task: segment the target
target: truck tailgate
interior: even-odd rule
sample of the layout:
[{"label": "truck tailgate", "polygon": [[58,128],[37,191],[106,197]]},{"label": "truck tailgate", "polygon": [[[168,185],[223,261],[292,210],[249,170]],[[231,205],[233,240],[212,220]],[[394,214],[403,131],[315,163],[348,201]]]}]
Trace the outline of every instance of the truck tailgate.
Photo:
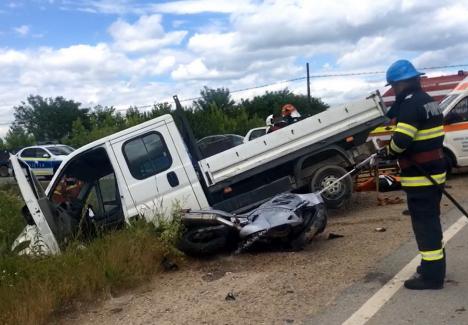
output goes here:
[{"label": "truck tailgate", "polygon": [[380,96],[376,95],[363,100],[330,108],[323,112],[266,135],[200,161],[200,165],[207,182],[210,186],[277,159],[314,144],[320,142],[358,126],[367,124],[371,127],[370,122],[386,115]]}]

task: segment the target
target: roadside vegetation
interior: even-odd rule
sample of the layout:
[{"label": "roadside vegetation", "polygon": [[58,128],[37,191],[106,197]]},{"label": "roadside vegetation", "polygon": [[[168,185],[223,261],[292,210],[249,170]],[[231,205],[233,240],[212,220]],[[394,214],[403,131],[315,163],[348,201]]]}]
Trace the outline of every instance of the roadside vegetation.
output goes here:
[{"label": "roadside vegetation", "polygon": [[0,324],[45,324],[53,313],[72,306],[77,301],[85,302],[129,288],[142,283],[163,269],[162,263],[167,260],[178,261],[183,257],[174,247],[180,231],[180,223],[176,217],[173,222],[159,222],[157,226],[147,223],[142,220],[125,229],[101,235],[90,243],[75,242],[71,244],[58,256],[27,257],[13,254],[10,250],[12,242],[25,226],[19,211],[23,204],[15,187],[2,187],[0,191],[0,238],[1,242],[0,261]]}]

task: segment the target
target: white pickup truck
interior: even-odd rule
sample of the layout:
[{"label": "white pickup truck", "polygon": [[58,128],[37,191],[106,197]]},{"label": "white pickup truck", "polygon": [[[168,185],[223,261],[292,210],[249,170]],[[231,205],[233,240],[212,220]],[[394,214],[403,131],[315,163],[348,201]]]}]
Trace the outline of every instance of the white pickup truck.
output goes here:
[{"label": "white pickup truck", "polygon": [[[10,158],[28,209],[22,209],[29,226],[22,234],[16,244],[39,232],[49,248],[49,253],[58,253],[63,242],[74,233],[84,218],[104,227],[112,227],[124,224],[134,217],[143,216],[148,220],[170,214],[175,205],[184,209],[215,209],[231,212],[239,212],[249,210],[279,193],[295,190],[315,191],[331,183],[341,176],[356,163],[355,158],[367,153],[365,142],[370,131],[385,121],[385,106],[378,92],[363,100],[330,108],[323,112],[256,139],[207,158],[201,159],[191,132],[182,116],[180,104],[176,98],[177,109],[174,116],[179,121],[178,126],[171,115],[162,116],[90,143],[74,151],[64,160],[45,191],[41,191],[39,184],[23,162],[16,157]],[[340,207],[351,194],[352,182],[350,178],[335,185],[322,195],[326,204],[331,207]]]}]

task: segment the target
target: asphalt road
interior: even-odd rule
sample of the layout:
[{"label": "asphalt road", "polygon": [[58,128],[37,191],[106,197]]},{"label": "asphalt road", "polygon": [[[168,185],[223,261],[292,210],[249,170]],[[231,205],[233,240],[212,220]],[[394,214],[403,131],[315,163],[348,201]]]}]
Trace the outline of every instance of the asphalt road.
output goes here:
[{"label": "asphalt road", "polygon": [[[398,273],[416,256],[417,248],[413,239],[378,264],[372,272],[348,289],[323,312],[308,320],[305,324],[343,324],[346,320],[349,325],[361,324],[372,325],[390,324],[394,325],[421,324],[427,325],[438,324],[468,324],[468,273],[465,269],[468,265],[468,225],[468,220],[464,219],[458,210],[452,209],[442,217],[444,230],[456,223],[461,225],[460,229],[446,245],[447,257],[447,276],[444,290],[424,291],[411,291],[401,287],[393,294],[383,299],[374,299],[377,292],[381,293],[388,285],[392,286],[396,282],[394,276]],[[377,310],[373,315],[363,321],[356,320],[353,316],[368,306]],[[464,204],[466,210],[468,204]]]}]

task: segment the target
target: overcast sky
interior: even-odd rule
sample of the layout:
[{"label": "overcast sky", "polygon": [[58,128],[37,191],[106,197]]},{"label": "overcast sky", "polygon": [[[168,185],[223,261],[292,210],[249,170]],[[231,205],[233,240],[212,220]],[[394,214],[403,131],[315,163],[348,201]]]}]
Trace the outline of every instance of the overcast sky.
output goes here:
[{"label": "overcast sky", "polygon": [[[363,0],[359,1],[273,0],[192,0],[170,1],[117,0],[1,0],[0,5],[0,137],[9,129],[7,123],[13,120],[12,107],[19,104],[31,93],[46,96],[61,96],[81,102],[85,106],[100,104],[111,105],[123,109],[131,105],[145,105],[161,101],[170,101],[173,94],[186,98],[197,96],[202,86],[227,87],[232,90],[305,76],[305,62],[310,62],[311,74],[383,71],[396,59],[409,58],[418,68],[468,63],[468,0],[451,1],[447,0]],[[384,74],[368,76],[317,78],[311,81],[312,94],[331,104],[361,98],[374,89],[384,90]],[[304,80],[235,94],[236,99],[286,87],[298,93],[306,91]],[[458,68],[426,71],[433,75],[454,73]]]}]

